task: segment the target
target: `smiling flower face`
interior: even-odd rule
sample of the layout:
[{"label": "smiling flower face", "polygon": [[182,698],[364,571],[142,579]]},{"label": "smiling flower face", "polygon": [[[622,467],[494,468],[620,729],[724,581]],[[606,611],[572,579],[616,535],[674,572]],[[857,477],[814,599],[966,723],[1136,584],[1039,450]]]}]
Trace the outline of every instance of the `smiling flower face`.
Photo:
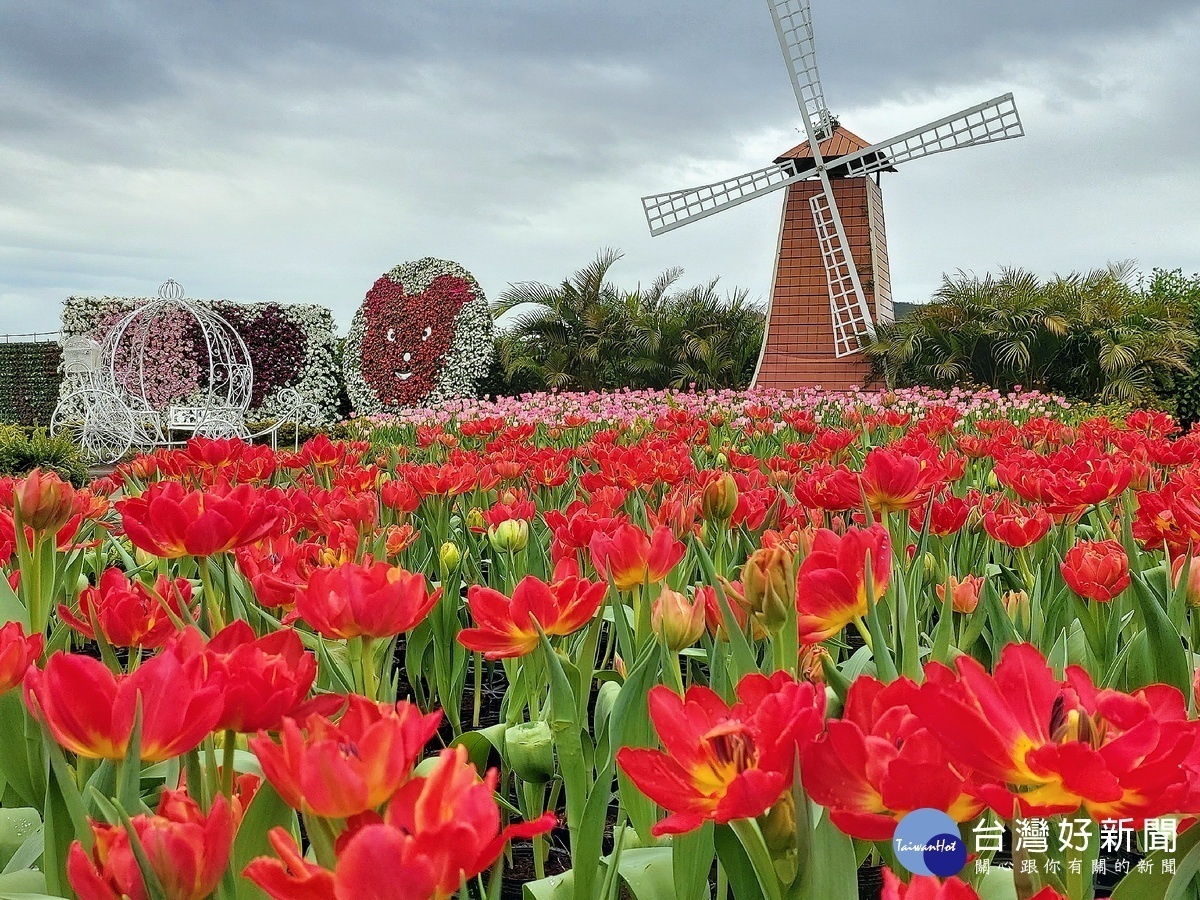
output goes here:
[{"label": "smiling flower face", "polygon": [[452,262],[428,258],[396,267],[376,281],[356,315],[347,340],[344,365],[350,397],[359,413],[387,411],[474,393],[478,380],[485,376],[491,360],[493,333],[485,298],[476,281],[465,269]]}]

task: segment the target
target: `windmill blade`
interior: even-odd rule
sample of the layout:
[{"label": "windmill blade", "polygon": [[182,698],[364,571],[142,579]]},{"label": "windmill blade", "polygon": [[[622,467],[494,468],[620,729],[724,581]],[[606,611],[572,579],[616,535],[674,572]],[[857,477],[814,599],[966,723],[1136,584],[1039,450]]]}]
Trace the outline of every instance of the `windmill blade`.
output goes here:
[{"label": "windmill blade", "polygon": [[828,284],[834,339],[835,357],[840,358],[860,352],[862,339],[875,336],[870,310],[865,298],[854,260],[846,241],[836,204],[826,181],[826,190],[813,196],[810,201]]},{"label": "windmill blade", "polygon": [[833,161],[829,168],[839,175],[862,176],[890,168],[895,165],[949,150],[1021,137],[1024,131],[1013,96],[1009,93],[916,129],[892,139],[866,148]]},{"label": "windmill blade", "polygon": [[727,180],[703,186],[662,194],[643,197],[642,202],[652,235],[656,236],[783,187],[812,175],[812,171],[802,174],[797,173],[795,166],[791,161],[784,164],[776,164]]},{"label": "windmill blade", "polygon": [[811,13],[808,0],[767,0],[798,103],[809,124],[810,139],[820,143],[833,132],[832,118],[826,107],[816,61],[816,52]]}]

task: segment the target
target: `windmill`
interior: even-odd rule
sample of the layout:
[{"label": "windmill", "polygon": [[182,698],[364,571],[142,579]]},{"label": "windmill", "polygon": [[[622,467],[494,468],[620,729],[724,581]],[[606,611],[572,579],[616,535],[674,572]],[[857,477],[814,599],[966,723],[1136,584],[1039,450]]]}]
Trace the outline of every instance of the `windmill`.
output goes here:
[{"label": "windmill", "polygon": [[860,353],[862,338],[874,337],[874,322],[892,322],[892,307],[879,175],[900,164],[944,151],[1020,137],[1024,132],[1012,94],[1006,94],[877,144],[870,144],[842,127],[827,108],[817,66],[812,18],[808,0],[767,0],[802,116],[806,141],[777,158],[771,165],[737,177],[698,187],[641,198],[652,236],[656,236],[776,190],[787,188],[768,322],[754,385],[787,388],[818,384],[828,388],[849,388],[864,383],[870,367]]}]

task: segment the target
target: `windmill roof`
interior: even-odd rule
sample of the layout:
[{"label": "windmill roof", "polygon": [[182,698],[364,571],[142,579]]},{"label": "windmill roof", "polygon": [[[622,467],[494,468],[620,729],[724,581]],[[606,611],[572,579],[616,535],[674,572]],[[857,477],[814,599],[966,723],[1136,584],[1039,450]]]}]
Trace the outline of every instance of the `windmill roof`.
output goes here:
[{"label": "windmill roof", "polygon": [[[862,150],[870,146],[869,142],[843,127],[838,125],[830,136],[820,144],[820,152],[823,160],[828,161]],[[790,160],[801,161],[813,159],[813,152],[807,140],[778,156],[773,162],[780,163]],[[805,167],[802,163],[799,167],[802,171]],[[895,171],[890,168],[886,171]]]}]

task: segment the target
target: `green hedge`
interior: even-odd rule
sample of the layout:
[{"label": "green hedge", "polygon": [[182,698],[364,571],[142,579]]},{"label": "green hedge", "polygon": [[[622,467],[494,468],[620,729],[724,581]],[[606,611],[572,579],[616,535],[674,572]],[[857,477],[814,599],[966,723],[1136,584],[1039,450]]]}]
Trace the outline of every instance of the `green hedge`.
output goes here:
[{"label": "green hedge", "polygon": [[59,369],[61,362],[61,349],[56,342],[15,342],[0,344],[0,422],[25,425],[48,425],[58,398],[61,376]]},{"label": "green hedge", "polygon": [[66,436],[49,437],[44,428],[33,428],[14,425],[0,425],[0,476],[22,476],[36,468],[57,472],[62,477],[79,486],[87,482],[88,468],[77,446]]}]

